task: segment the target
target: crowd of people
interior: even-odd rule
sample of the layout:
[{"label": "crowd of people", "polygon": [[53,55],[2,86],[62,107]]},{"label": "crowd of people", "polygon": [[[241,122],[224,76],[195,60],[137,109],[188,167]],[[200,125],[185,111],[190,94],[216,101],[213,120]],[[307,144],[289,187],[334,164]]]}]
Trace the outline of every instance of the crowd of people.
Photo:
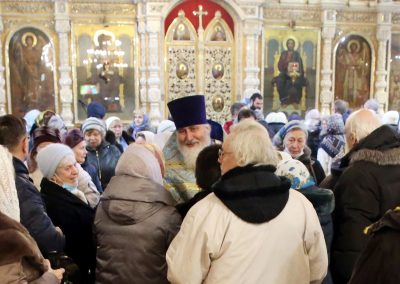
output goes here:
[{"label": "crowd of people", "polygon": [[0,280],[5,283],[263,283],[351,283],[400,283],[400,275],[397,271],[397,259],[400,254],[400,155],[399,112],[378,113],[379,103],[369,99],[360,110],[349,110],[345,101],[335,101],[333,115],[323,116],[315,109],[306,112],[304,118],[298,113],[269,112],[264,119],[262,95],[255,93],[249,103],[237,102],[231,105],[232,118],[223,125],[207,118],[204,96],[196,95],[177,99],[167,103],[171,118],[154,127],[144,110],[133,111],[132,123],[125,126],[118,116],[107,116],[105,107],[95,101],[88,105],[88,117],[79,128],[67,128],[60,116],[51,111],[32,110],[22,118],[12,115],[0,116]]}]

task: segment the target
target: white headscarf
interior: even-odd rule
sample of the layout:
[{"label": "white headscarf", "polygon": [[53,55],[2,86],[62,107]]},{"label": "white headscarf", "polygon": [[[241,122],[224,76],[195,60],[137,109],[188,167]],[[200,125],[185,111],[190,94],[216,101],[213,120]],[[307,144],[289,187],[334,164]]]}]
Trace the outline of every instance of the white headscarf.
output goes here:
[{"label": "white headscarf", "polygon": [[12,161],[12,156],[6,148],[0,145],[0,211],[9,217],[19,222],[20,222],[20,213],[19,202],[15,184],[15,172],[14,167]]}]

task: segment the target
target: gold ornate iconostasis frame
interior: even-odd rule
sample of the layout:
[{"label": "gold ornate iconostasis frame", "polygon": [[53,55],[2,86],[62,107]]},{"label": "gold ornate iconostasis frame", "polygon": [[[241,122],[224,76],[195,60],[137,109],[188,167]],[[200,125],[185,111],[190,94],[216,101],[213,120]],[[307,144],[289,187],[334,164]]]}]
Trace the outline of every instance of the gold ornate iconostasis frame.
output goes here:
[{"label": "gold ornate iconostasis frame", "polygon": [[201,31],[201,36],[195,29],[191,22],[185,16],[184,12],[180,11],[167,30],[165,38],[165,67],[164,71],[166,100],[165,104],[174,99],[190,95],[201,93],[205,95],[206,101],[206,110],[209,118],[222,123],[230,118],[230,104],[235,101],[235,92],[236,86],[233,79],[236,70],[235,53],[235,43],[233,35],[227,23],[221,18],[221,14],[217,11],[214,18],[210,21],[205,29]]},{"label": "gold ornate iconostasis frame", "polygon": [[390,45],[390,67],[388,77],[389,75],[389,95],[388,110],[393,110],[400,111],[400,32],[395,30],[392,34]]},{"label": "gold ornate iconostasis frame", "polygon": [[[369,73],[368,83],[369,89],[367,94],[365,94],[365,97],[356,102],[349,101],[349,107],[353,109],[353,110],[361,108],[364,102],[369,99],[372,98],[375,91],[375,81],[376,59],[375,60],[376,52],[376,41],[371,39],[367,34],[352,32],[350,31],[346,33],[346,30],[342,30],[342,36],[338,37],[333,43],[333,53],[332,57],[333,59],[332,70],[333,68],[332,84],[333,100],[340,99],[348,100],[347,98],[340,94],[341,92],[337,90],[338,86],[336,83],[336,81],[340,75],[344,75],[345,70],[338,70],[339,63],[342,55],[339,54],[340,49],[345,49],[346,54],[350,53],[349,46],[352,42],[361,40],[360,45],[360,52],[366,48],[365,43],[370,50],[369,61],[364,63],[368,65],[370,70]],[[339,80],[344,82],[341,84],[344,88],[347,79],[345,78]]]},{"label": "gold ornate iconostasis frame", "polygon": [[119,117],[124,121],[130,121],[132,118],[132,113],[135,108],[139,106],[138,77],[138,65],[137,67],[138,50],[136,36],[136,26],[133,24],[120,24],[106,25],[96,24],[74,23],[72,26],[72,46],[73,54],[72,58],[74,105],[74,114],[77,121],[83,121],[86,117],[83,107],[94,100],[103,104],[106,108],[108,116],[115,115]]},{"label": "gold ornate iconostasis frame", "polygon": [[[312,108],[318,108],[319,104],[319,88],[321,48],[320,34],[320,30],[312,27],[296,27],[296,30],[280,27],[274,27],[268,26],[264,29],[263,52],[263,65],[262,72],[264,101],[264,112],[277,111],[284,111],[289,114],[294,111],[302,113]],[[287,48],[286,44],[289,39],[293,39],[295,43],[294,51],[298,53],[302,60],[304,72],[304,83],[296,97],[302,96],[299,100],[291,100],[286,104],[281,101],[277,86],[277,80],[280,73],[278,66],[279,61],[284,52]],[[295,74],[291,79],[294,86],[299,75]]]},{"label": "gold ornate iconostasis frame", "polygon": [[[61,101],[59,95],[58,79],[60,76],[58,69],[58,41],[57,34],[47,27],[49,25],[39,26],[35,21],[30,25],[19,25],[17,21],[12,24],[9,30],[6,29],[1,42],[5,42],[4,46],[6,82],[6,108],[8,113],[12,113],[18,116],[23,116],[28,111],[35,108],[41,110],[50,109],[59,113]],[[12,84],[15,84],[15,69],[19,68],[21,73],[24,64],[21,62],[13,62],[15,53],[19,53],[18,57],[24,57],[24,52],[23,48],[26,48],[25,44],[20,44],[21,50],[10,50],[16,46],[10,46],[14,42],[19,42],[29,36],[33,37],[32,48],[39,48],[37,56],[37,59],[33,58],[28,59],[31,63],[35,65],[34,69],[28,67],[27,69],[36,70],[40,73],[37,79],[21,78],[24,82],[33,81],[37,81],[37,84],[41,91],[37,94],[36,103],[31,105],[27,104],[27,110],[16,111],[15,107],[23,106],[25,100],[20,95],[16,96],[18,92]],[[45,95],[41,93],[49,87],[52,87],[52,92]],[[45,73],[43,70],[44,68],[48,70]],[[46,55],[45,61],[42,57]],[[34,57],[36,55],[30,54]]]}]

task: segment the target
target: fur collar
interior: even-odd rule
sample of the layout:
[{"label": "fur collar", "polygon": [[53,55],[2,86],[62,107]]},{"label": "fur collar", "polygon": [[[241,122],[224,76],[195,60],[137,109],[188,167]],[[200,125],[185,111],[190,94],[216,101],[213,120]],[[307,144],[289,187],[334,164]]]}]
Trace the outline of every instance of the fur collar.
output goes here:
[{"label": "fur collar", "polygon": [[362,149],[353,153],[351,156],[350,160],[350,164],[359,161],[371,162],[378,165],[383,166],[396,165],[400,165],[400,147],[396,148],[395,148],[384,151],[368,149]]}]

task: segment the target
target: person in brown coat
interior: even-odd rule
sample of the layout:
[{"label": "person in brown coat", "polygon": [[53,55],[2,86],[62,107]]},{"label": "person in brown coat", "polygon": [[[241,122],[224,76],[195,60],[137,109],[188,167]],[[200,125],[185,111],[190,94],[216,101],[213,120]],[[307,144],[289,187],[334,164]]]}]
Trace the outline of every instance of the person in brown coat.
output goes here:
[{"label": "person in brown coat", "polygon": [[131,144],[122,155],[118,162],[116,169],[116,175],[110,180],[107,189],[102,196],[96,213],[95,222],[96,234],[98,243],[97,258],[96,283],[116,283],[120,284],[129,283],[167,283],[167,268],[165,255],[170,243],[180,228],[181,218],[174,207],[175,202],[171,194],[164,188],[160,165],[153,151],[149,150],[145,145]]}]

